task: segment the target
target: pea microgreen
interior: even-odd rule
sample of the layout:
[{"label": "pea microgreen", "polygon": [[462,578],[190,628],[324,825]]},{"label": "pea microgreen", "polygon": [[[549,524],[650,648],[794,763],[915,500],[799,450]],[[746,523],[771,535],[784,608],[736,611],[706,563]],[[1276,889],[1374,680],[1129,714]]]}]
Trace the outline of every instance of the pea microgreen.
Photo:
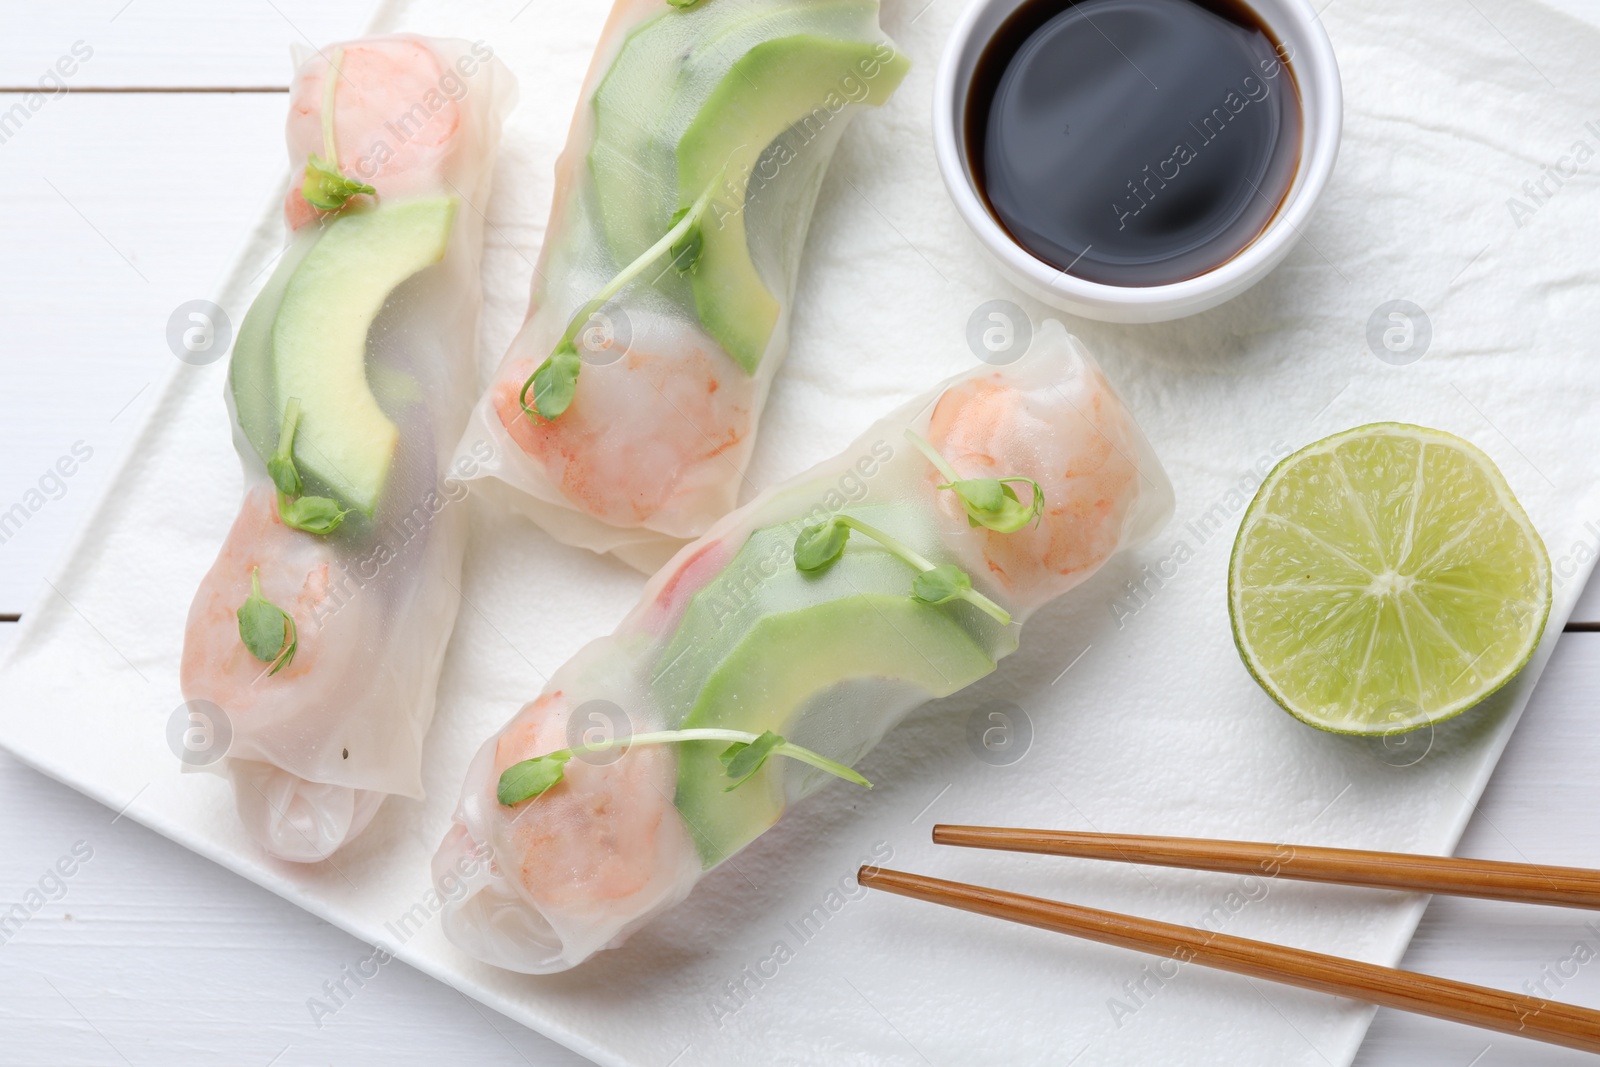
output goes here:
[{"label": "pea microgreen", "polygon": [[969,574],[952,564],[936,565],[891,535],[852,516],[841,513],[829,521],[804,528],[796,539],[794,551],[796,569],[807,572],[822,570],[840,558],[852,529],[873,540],[918,571],[912,587],[912,598],[925,603],[940,604],[956,599],[966,600],[1004,625],[1010,624],[1011,616],[1005,609],[974,589]]},{"label": "pea microgreen", "polygon": [[748,782],[774,754],[796,760],[863,787],[871,788],[871,783],[850,767],[788,741],[771,730],[758,734],[736,730],[708,728],[682,730],[653,732],[612,738],[559,750],[513,764],[503,772],[498,780],[496,793],[499,804],[512,806],[543,794],[563,779],[567,765],[574,757],[619,747],[706,741],[731,742],[718,757],[731,781],[725,792]]},{"label": "pea microgreen", "polygon": [[[954,491],[964,504],[970,527],[981,526],[999,533],[1012,533],[1040,520],[1045,502],[1042,487],[1033,479],[1019,476],[999,478],[982,478],[964,479],[926,439],[908,428],[906,436],[948,481],[937,489]],[[1031,489],[1028,502],[1024,503],[1018,491],[1012,486],[1026,486]]]},{"label": "pea microgreen", "polygon": [[749,743],[738,742],[730,746],[720,754],[719,758],[732,782],[723,791],[731,791],[748,780],[764,766],[770,756],[777,748],[785,743],[784,738],[769,729]]},{"label": "pea microgreen", "polygon": [[311,152],[303,174],[301,193],[305,200],[317,209],[324,211],[336,211],[342,209],[353,196],[360,194],[371,195],[377,193],[375,187],[350,178],[341,173],[335,163]]},{"label": "pea microgreen", "polygon": [[806,527],[797,538],[794,548],[795,565],[799,570],[808,572],[820,570],[840,557],[850,534],[850,527],[840,522],[829,522]]},{"label": "pea microgreen", "polygon": [[663,255],[671,254],[673,266],[684,272],[694,269],[703,247],[699,224],[721,180],[720,174],[691,206],[675,214],[670,228],[658,241],[625,267],[592,298],[577,310],[548,358],[526,380],[518,396],[523,412],[531,418],[537,416],[548,421],[559,417],[571,405],[582,364],[575,342],[579,333],[592,316]]},{"label": "pea microgreen", "polygon": [[940,604],[965,597],[972,591],[972,583],[969,574],[954,565],[946,564],[918,574],[913,581],[913,595],[916,599],[931,604]]},{"label": "pea microgreen", "polygon": [[567,762],[571,759],[573,754],[569,749],[522,761],[507,768],[498,781],[497,796],[499,803],[509,806],[542,794],[562,780]]},{"label": "pea microgreen", "polygon": [[271,664],[266,674],[273,675],[291,663],[297,650],[297,631],[292,617],[263,597],[259,577],[259,567],[251,570],[251,592],[236,613],[241,640],[251,655],[261,662]]},{"label": "pea microgreen", "polygon": [[[704,238],[702,228],[696,223],[676,242],[670,248],[673,268],[681,275],[692,273],[697,266],[704,250]],[[671,225],[675,227],[686,218],[690,209],[682,208],[672,216]]]},{"label": "pea microgreen", "polygon": [[342,74],[340,67],[343,55],[343,49],[335,49],[330,58],[325,78],[321,113],[324,154],[310,153],[303,175],[301,193],[305,200],[320,211],[336,211],[342,209],[351,197],[360,194],[376,194],[376,188],[348,177],[341,172],[338,165],[334,123],[336,85]]},{"label": "pea microgreen", "polygon": [[297,498],[280,500],[279,514],[284,523],[290,527],[314,534],[323,535],[331,533],[339,527],[349,511],[341,508],[333,499],[319,496],[305,496]]},{"label": "pea microgreen", "polygon": [[277,448],[267,462],[267,470],[277,490],[279,516],[287,526],[320,535],[327,535],[340,527],[349,510],[340,508],[335,500],[320,496],[301,496],[303,483],[293,458],[293,445],[301,415],[301,401],[291,396],[286,404]]},{"label": "pea microgreen", "polygon": [[522,400],[524,411],[528,411],[526,402],[528,389],[531,384],[538,413],[549,420],[562,414],[572,402],[581,365],[581,358],[574,343],[568,340],[560,344],[552,354],[536,371],[524,386]]}]

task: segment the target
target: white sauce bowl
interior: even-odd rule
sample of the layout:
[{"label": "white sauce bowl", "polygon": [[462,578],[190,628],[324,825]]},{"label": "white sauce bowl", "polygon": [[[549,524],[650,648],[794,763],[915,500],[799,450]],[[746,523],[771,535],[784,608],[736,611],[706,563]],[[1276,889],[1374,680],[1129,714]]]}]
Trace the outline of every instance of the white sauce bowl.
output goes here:
[{"label": "white sauce bowl", "polygon": [[1334,167],[1342,126],[1342,89],[1332,45],[1308,0],[1248,0],[1248,4],[1284,50],[1298,87],[1304,122],[1298,164],[1291,186],[1267,228],[1238,255],[1197,277],[1170,284],[1144,287],[1107,285],[1078,278],[1038,258],[1017,243],[991,213],[977,189],[965,145],[967,98],[977,62],[995,32],[1025,0],[973,0],[955,27],[945,49],[936,78],[933,121],[936,155],[944,182],[962,218],[1010,279],[1037,298],[1070,313],[1106,322],[1141,323],[1165,321],[1205,311],[1240,294],[1267,275],[1297,244]]}]

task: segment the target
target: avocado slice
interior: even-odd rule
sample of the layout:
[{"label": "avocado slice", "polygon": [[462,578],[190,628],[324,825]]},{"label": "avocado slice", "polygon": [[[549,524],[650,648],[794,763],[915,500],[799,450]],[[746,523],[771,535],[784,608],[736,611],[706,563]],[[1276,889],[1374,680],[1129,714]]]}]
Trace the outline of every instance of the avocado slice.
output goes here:
[{"label": "avocado slice", "polygon": [[[875,699],[950,694],[992,671],[998,658],[1015,649],[1015,628],[1003,627],[969,604],[927,605],[909,597],[912,569],[895,556],[858,538],[828,570],[807,574],[794,569],[791,548],[802,526],[814,517],[756,529],[717,576],[693,595],[651,674],[650,685],[660,706],[689,709],[675,728],[716,726],[759,733],[769,729],[835,759],[853,764],[877,738],[878,724],[856,722],[842,697],[867,686]],[[785,775],[814,773],[785,759],[774,760],[731,794],[719,757],[725,743],[694,742],[679,745],[678,807],[707,867],[713,866],[763,832],[783,812]],[[932,559],[947,556],[936,531],[914,509],[893,505],[850,507],[850,513],[886,531]],[[775,513],[801,514],[812,501],[805,492],[768,502]]]},{"label": "avocado slice", "polygon": [[[607,244],[618,267],[631,262],[670,228],[670,219],[677,206],[677,144],[686,128],[726,76],[734,61],[763,40],[802,32],[846,38],[862,38],[876,28],[876,0],[795,0],[783,6],[739,0],[723,0],[662,12],[631,31],[593,95],[595,130],[587,162],[596,192],[596,209]],[[655,283],[663,291],[682,284],[673,273]],[[682,298],[686,307],[690,299],[684,286]]]},{"label": "avocado slice", "polygon": [[[720,192],[702,228],[706,251],[690,282],[667,270],[651,284],[671,301],[694,306],[703,326],[749,372],[754,373],[777,321],[779,302],[761,276],[783,271],[783,265],[756,264],[750,256],[745,215],[751,174],[776,142],[790,135],[788,153],[799,154],[847,103],[880,105],[901,82],[909,63],[882,40],[876,0],[801,0],[781,6],[722,0],[684,10],[667,10],[630,33],[594,94],[595,133],[588,159],[600,227],[617,267],[630,263],[669,230],[674,212],[695,202],[714,181]],[[821,159],[799,166],[784,184],[809,186],[802,196],[767,193],[767,202],[803,222],[809,215]]]},{"label": "avocado slice", "polygon": [[[271,351],[274,408],[279,416],[288,397],[299,398],[302,412],[293,452],[302,476],[326,486],[341,502],[371,517],[387,478],[400,432],[380,407],[368,383],[366,371],[367,333],[393,290],[412,275],[443,259],[458,204],[453,196],[404,201],[340,215],[331,222],[288,277],[272,326]],[[249,377],[235,369],[236,388]]]},{"label": "avocado slice", "polygon": [[[946,607],[923,604],[905,595],[872,593],[838,599],[759,620],[713,673],[682,728],[716,727],[791,735],[806,712],[827,715],[829,697],[854,683],[874,684],[873,693],[885,696],[898,688],[935,697],[949,695],[993,671],[996,662]],[[728,746],[720,742],[693,742],[680,745],[676,805],[695,840],[703,864],[709,868],[738,850],[777,821],[785,807],[782,773],[792,770],[781,760],[774,760],[732,793],[719,754]]]},{"label": "avocado slice", "polygon": [[265,464],[275,451],[282,422],[282,408],[277,401],[272,356],[272,331],[289,280],[322,234],[318,227],[308,227],[298,233],[279,259],[278,265],[249,308],[236,337],[229,367],[230,390],[239,427],[248,443]]},{"label": "avocado slice", "polygon": [[[701,227],[704,251],[690,279],[701,324],[748,373],[754,373],[775,327],[781,309],[780,298],[769,290],[752,258],[747,235],[747,197],[751,177],[768,146],[793,126],[800,137],[793,153],[804,153],[804,144],[823,131],[849,101],[844,92],[847,84],[864,88],[858,102],[875,106],[885,101],[902,79],[910,64],[897,51],[884,60],[876,45],[804,34],[763,42],[740,58],[684,134],[678,145],[680,207],[692,203],[715,181],[719,187]],[[875,65],[876,77],[862,76]]]}]

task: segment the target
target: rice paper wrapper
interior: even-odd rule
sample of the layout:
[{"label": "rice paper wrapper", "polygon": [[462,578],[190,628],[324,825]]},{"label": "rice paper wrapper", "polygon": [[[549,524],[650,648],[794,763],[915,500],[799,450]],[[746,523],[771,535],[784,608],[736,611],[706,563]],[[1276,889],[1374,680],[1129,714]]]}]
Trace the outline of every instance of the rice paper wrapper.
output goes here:
[{"label": "rice paper wrapper", "polygon": [[[465,41],[393,36],[356,41],[303,55],[290,96],[287,128],[293,174],[325,149],[323,119],[329,63],[338,64],[333,128],[342,171],[378,190],[336,215],[319,217],[294,185],[284,201],[291,238],[240,329],[224,394],[245,479],[243,505],[195,599],[184,635],[183,694],[192,714],[184,765],[229,774],[245,825],[267,850],[282,858],[319,861],[363,829],[386,794],[420,798],[422,745],[434,712],[437,679],[459,606],[460,571],[468,534],[463,475],[471,472],[473,454],[450,460],[473,397],[484,217],[503,121],[515,98],[514,79],[489,51]],[[314,265],[323,301],[354,300],[338,275],[311,257],[342,240],[344,272],[381,272],[396,249],[396,227],[448,226],[441,254],[389,294],[368,333],[364,381],[394,436],[392,456],[370,516],[359,509],[342,481],[358,468],[312,429],[360,414],[355,383],[329,376],[320,383],[294,379],[306,396],[293,447],[306,496],[325,494],[348,512],[333,532],[319,535],[288,527],[280,516],[291,503],[275,487],[265,461],[281,448],[282,413],[292,401],[271,347],[285,344],[284,306],[318,300],[301,268]],[[292,621],[293,650],[269,665],[244,648],[237,612],[255,586]],[[325,316],[310,343],[331,345]],[[326,406],[330,390],[347,409]]]},{"label": "rice paper wrapper", "polygon": [[[473,868],[465,896],[445,907],[444,926],[456,943],[487,962],[532,974],[564,970],[625,939],[770,828],[789,807],[832,779],[827,771],[776,757],[734,789],[720,758],[727,740],[580,752],[567,762],[560,785],[516,806],[497,802],[497,782],[511,764],[554,751],[663,730],[722,728],[758,735],[768,730],[846,767],[859,762],[910,710],[984,678],[1013,651],[1031,613],[1087,580],[1118,552],[1149,540],[1172,513],[1172,488],[1145,438],[1093,361],[1055,320],[1046,322],[1027,357],[1003,369],[979,366],[882,418],[839,455],[763,494],[686,547],[645,586],[644,597],[613,634],[586,645],[503,730],[487,740],[467,772],[456,822],[433,863],[441,894],[459,893],[458,867]],[[1008,533],[977,526],[922,447],[932,448],[962,478],[1031,478],[1043,496],[1036,520]],[[911,597],[917,567],[955,567],[992,606],[992,615],[968,599],[929,604]],[[859,522],[832,564],[801,571],[796,537],[847,518]],[[1020,504],[1035,501],[1026,483],[1015,483]]]},{"label": "rice paper wrapper", "polygon": [[[509,347],[462,440],[463,455],[487,441],[493,453],[476,474],[485,497],[533,519],[559,541],[619,557],[649,573],[737,504],[771,383],[787,355],[795,289],[812,212],[834,152],[857,112],[890,96],[906,62],[878,25],[876,2],[795,5],[784,0],[724,0],[677,9],[665,0],[617,0],[594,54],[555,173],[555,195],[534,275],[527,320]],[[574,339],[582,361],[572,405],[552,421],[526,413],[539,394],[524,387],[580,315],[584,320]],[[698,223],[701,247],[692,269],[680,270],[671,249],[590,315],[582,309],[705,195],[711,198]],[[832,61],[840,72],[815,86],[795,88],[795,76],[782,65],[782,45],[801,36],[845,51]],[[784,109],[801,117],[756,156],[737,133],[753,114]],[[762,106],[733,106],[718,119],[695,120],[731,88],[759,95]],[[728,264],[731,245],[747,249],[759,286]]]}]

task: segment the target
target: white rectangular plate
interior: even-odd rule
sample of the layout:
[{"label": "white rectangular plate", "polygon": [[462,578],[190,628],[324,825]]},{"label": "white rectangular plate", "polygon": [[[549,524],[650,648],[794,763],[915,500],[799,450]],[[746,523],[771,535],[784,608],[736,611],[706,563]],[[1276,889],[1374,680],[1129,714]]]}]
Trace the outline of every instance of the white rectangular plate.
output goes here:
[{"label": "white rectangular plate", "polygon": [[[1423,904],[1417,897],[1098,864],[934,850],[927,835],[934,820],[1077,827],[1446,852],[1453,846],[1592,565],[1600,526],[1600,374],[1591,362],[1600,326],[1595,238],[1600,40],[1592,29],[1531,3],[1338,0],[1323,15],[1344,68],[1347,112],[1342,160],[1304,243],[1270,279],[1223,309],[1173,324],[1130,328],[1072,322],[1135,409],[1178,486],[1178,514],[1166,532],[1031,622],[1020,652],[983,684],[917,714],[864,763],[875,791],[830,787],[705,881],[687,903],[626,946],[566,975],[532,979],[473,964],[441,937],[427,874],[471,752],[585,640],[609,630],[638,595],[640,576],[481,510],[425,772],[427,802],[390,801],[366,835],[330,863],[307,869],[265,860],[239,835],[223,781],[179,773],[163,731],[179,700],[177,668],[187,604],[235,512],[239,482],[221,394],[225,366],[176,367],[128,462],[22,633],[6,668],[0,744],[33,765],[604,1064],[1037,1062],[1307,1065],[1350,1061],[1371,1013],[1350,1003],[1190,968],[1163,977],[1151,959],[861,891],[851,876],[864,859],[1379,961],[1398,961]],[[1559,578],[1546,644],[1524,674],[1482,708],[1402,747],[1318,734],[1283,715],[1248,677],[1233,650],[1224,597],[1227,552],[1243,506],[1277,456],[1334,430],[1385,418],[1433,425],[1471,439],[1496,459],[1546,539]],[[1046,312],[997,279],[947,203],[933,163],[928,119],[935,61],[960,0],[887,0],[884,24],[917,64],[895,99],[851,129],[828,178],[807,251],[791,359],[775,390],[749,482],[765,486],[838,449],[877,413],[969,363],[967,319],[986,299],[1014,299],[1039,320]],[[576,90],[606,13],[604,0],[467,5],[424,0],[386,7],[375,26],[487,40],[523,80],[493,203],[482,358],[487,373],[518,325]],[[1395,297],[1416,302],[1432,322],[1426,357],[1402,367],[1377,359],[1366,341],[1373,311]],[[1016,764],[995,767],[974,757],[968,731],[1002,702],[1024,713],[1032,744]],[[238,322],[282,239],[274,203],[217,298]],[[1543,169],[1562,160],[1579,175],[1557,186]]]}]

